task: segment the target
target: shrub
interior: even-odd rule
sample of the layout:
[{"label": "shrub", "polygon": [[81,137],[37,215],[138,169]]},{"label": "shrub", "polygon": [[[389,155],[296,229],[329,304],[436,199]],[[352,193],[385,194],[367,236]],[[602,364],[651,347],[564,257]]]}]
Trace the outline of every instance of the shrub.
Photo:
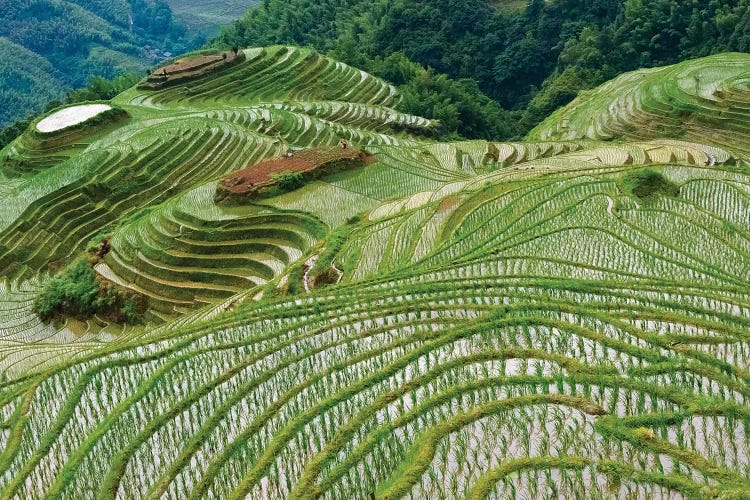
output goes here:
[{"label": "shrub", "polygon": [[627,173],[618,179],[618,185],[621,191],[627,194],[635,196],[642,200],[648,200],[658,195],[674,197],[678,196],[680,192],[679,186],[667,179],[659,172],[649,168],[639,169]]},{"label": "shrub", "polygon": [[636,437],[642,440],[650,441],[655,439],[656,435],[653,429],[646,428],[642,427],[638,427],[633,432]]},{"label": "shrub", "polygon": [[305,178],[300,172],[285,171],[277,174],[273,174],[269,177],[278,185],[280,189],[287,191],[291,191],[302,187],[305,183]]},{"label": "shrub", "polygon": [[139,324],[144,321],[143,314],[145,312],[146,306],[144,298],[139,296],[131,296],[124,299],[123,303],[119,311],[124,322],[130,324]]},{"label": "shrub", "polygon": [[36,299],[33,305],[34,311],[44,320],[48,320],[54,315],[62,312],[76,316],[90,316],[94,314],[98,307],[96,303],[99,292],[99,284],[96,279],[96,275],[93,269],[86,260],[78,260],[52,279],[52,280]]},{"label": "shrub", "polygon": [[328,267],[313,277],[313,288],[320,288],[328,285],[335,284],[339,282],[339,275],[332,267]]},{"label": "shrub", "polygon": [[33,311],[45,321],[59,315],[66,315],[84,319],[89,318],[96,314],[101,315],[114,322],[124,322],[130,324],[142,323],[147,304],[145,298],[131,292],[124,290],[112,283],[97,276],[88,258],[80,258],[55,276],[36,298],[33,304]]}]

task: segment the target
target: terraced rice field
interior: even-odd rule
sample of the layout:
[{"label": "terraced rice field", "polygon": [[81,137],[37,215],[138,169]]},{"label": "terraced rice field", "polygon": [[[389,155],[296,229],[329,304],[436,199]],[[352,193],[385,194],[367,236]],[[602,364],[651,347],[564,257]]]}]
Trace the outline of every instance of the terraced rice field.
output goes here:
[{"label": "terraced rice field", "polygon": [[[503,144],[478,141],[439,143],[406,132],[435,127],[430,121],[395,111],[400,98],[393,86],[305,49],[271,47],[245,50],[246,62],[182,86],[156,91],[130,90],[112,100],[129,117],[53,147],[27,133],[0,153],[0,366],[3,376],[0,398],[0,489],[2,498],[576,498],[743,498],[750,495],[750,129],[750,55],[728,54],[623,76],[583,96],[538,127],[525,142]],[[149,297],[147,324],[125,327],[94,318],[43,323],[30,311],[34,296],[56,270],[79,255],[93,237],[107,233],[112,249],[95,268],[101,276]],[[342,139],[375,155],[376,164],[328,175],[283,195],[234,205],[217,205],[213,198],[218,180],[234,171],[293,150],[331,147]],[[648,170],[679,189],[642,198],[622,187],[629,175]]]},{"label": "terraced rice field", "polygon": [[90,104],[88,105],[81,105],[68,107],[53,113],[37,123],[36,127],[40,132],[47,133],[54,132],[67,127],[77,125],[103,112],[111,109],[110,106],[103,104]]}]

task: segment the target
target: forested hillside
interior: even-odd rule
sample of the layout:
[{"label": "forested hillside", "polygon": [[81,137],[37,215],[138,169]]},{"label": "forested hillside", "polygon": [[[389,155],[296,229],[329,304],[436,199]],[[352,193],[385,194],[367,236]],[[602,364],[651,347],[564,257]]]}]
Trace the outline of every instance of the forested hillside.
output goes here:
[{"label": "forested hillside", "polygon": [[[223,32],[217,43],[248,45],[287,43],[307,45],[332,53],[338,58],[367,69],[403,87],[406,110],[442,120],[466,136],[504,138],[526,132],[548,114],[573,99],[581,89],[592,88],[624,71],[667,64],[725,51],[746,51],[750,49],[750,0],[654,0],[593,0],[585,2],[574,0],[531,0],[524,8],[517,2],[494,2],[486,0],[325,0],[314,2],[304,0],[265,0],[261,8],[255,9]],[[512,114],[508,115],[487,105],[472,87],[474,82],[482,92]],[[405,58],[435,70],[429,76],[408,66]],[[454,80],[467,79],[472,81],[449,85],[436,75],[444,74]],[[436,89],[442,97],[433,100]],[[504,124],[492,121],[502,116]]]},{"label": "forested hillside", "polygon": [[199,34],[208,34],[214,36],[219,32],[220,28],[239,18],[252,6],[257,4],[260,0],[166,0],[171,8],[173,13],[184,25],[188,34],[194,33]]},{"label": "forested hillside", "polygon": [[199,45],[203,39],[189,36],[174,17],[168,4],[162,0],[43,0],[32,2],[20,2],[0,0],[0,109],[0,125],[22,118],[32,112],[40,112],[50,100],[62,98],[69,88],[85,86],[91,76],[113,77],[124,72],[141,72],[170,53],[178,54]]},{"label": "forested hillside", "polygon": [[43,57],[5,38],[0,38],[0,93],[0,125],[22,115],[24,110],[40,110],[51,100],[60,96],[63,85],[63,75],[58,71]]}]

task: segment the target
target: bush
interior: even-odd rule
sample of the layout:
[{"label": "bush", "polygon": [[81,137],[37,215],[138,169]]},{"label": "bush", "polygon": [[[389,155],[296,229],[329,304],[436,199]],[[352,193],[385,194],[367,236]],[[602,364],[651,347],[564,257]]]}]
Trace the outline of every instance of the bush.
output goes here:
[{"label": "bush", "polygon": [[328,285],[336,284],[339,282],[340,278],[339,274],[331,267],[327,267],[327,268],[315,275],[312,280],[312,288],[318,289],[324,287]]},{"label": "bush", "polygon": [[305,183],[305,178],[300,172],[285,171],[277,174],[273,174],[269,177],[279,186],[279,188],[285,191],[291,191],[302,187]]},{"label": "bush", "polygon": [[120,312],[123,322],[130,324],[138,324],[143,322],[143,314],[145,311],[145,304],[140,297],[132,296],[124,299]]},{"label": "bush", "polygon": [[147,308],[147,303],[144,297],[122,289],[113,283],[98,277],[87,258],[81,258],[56,275],[36,298],[33,304],[33,311],[41,317],[44,322],[58,316],[71,316],[86,320],[97,313],[112,321],[133,324],[143,323],[143,314]]},{"label": "bush", "polygon": [[94,315],[98,307],[96,303],[99,292],[99,284],[96,279],[96,275],[93,269],[86,260],[79,260],[54,277],[49,284],[36,299],[33,305],[34,311],[44,320],[48,320],[54,315],[62,312],[76,316],[89,316]]},{"label": "bush", "polygon": [[638,427],[633,432],[636,437],[641,440],[650,441],[656,439],[656,435],[653,429],[642,427]]},{"label": "bush", "polygon": [[635,196],[644,201],[651,199],[658,195],[674,197],[678,196],[680,192],[679,186],[667,179],[659,172],[648,168],[643,169],[638,169],[627,173],[618,179],[618,185],[621,191],[626,194]]}]

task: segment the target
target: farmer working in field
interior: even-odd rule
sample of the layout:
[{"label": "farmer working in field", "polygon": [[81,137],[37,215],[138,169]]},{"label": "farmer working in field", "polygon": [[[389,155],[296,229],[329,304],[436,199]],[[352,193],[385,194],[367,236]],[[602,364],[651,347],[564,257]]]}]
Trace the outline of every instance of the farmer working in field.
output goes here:
[{"label": "farmer working in field", "polygon": [[348,145],[347,141],[342,139],[341,144],[342,149],[347,149]]}]

